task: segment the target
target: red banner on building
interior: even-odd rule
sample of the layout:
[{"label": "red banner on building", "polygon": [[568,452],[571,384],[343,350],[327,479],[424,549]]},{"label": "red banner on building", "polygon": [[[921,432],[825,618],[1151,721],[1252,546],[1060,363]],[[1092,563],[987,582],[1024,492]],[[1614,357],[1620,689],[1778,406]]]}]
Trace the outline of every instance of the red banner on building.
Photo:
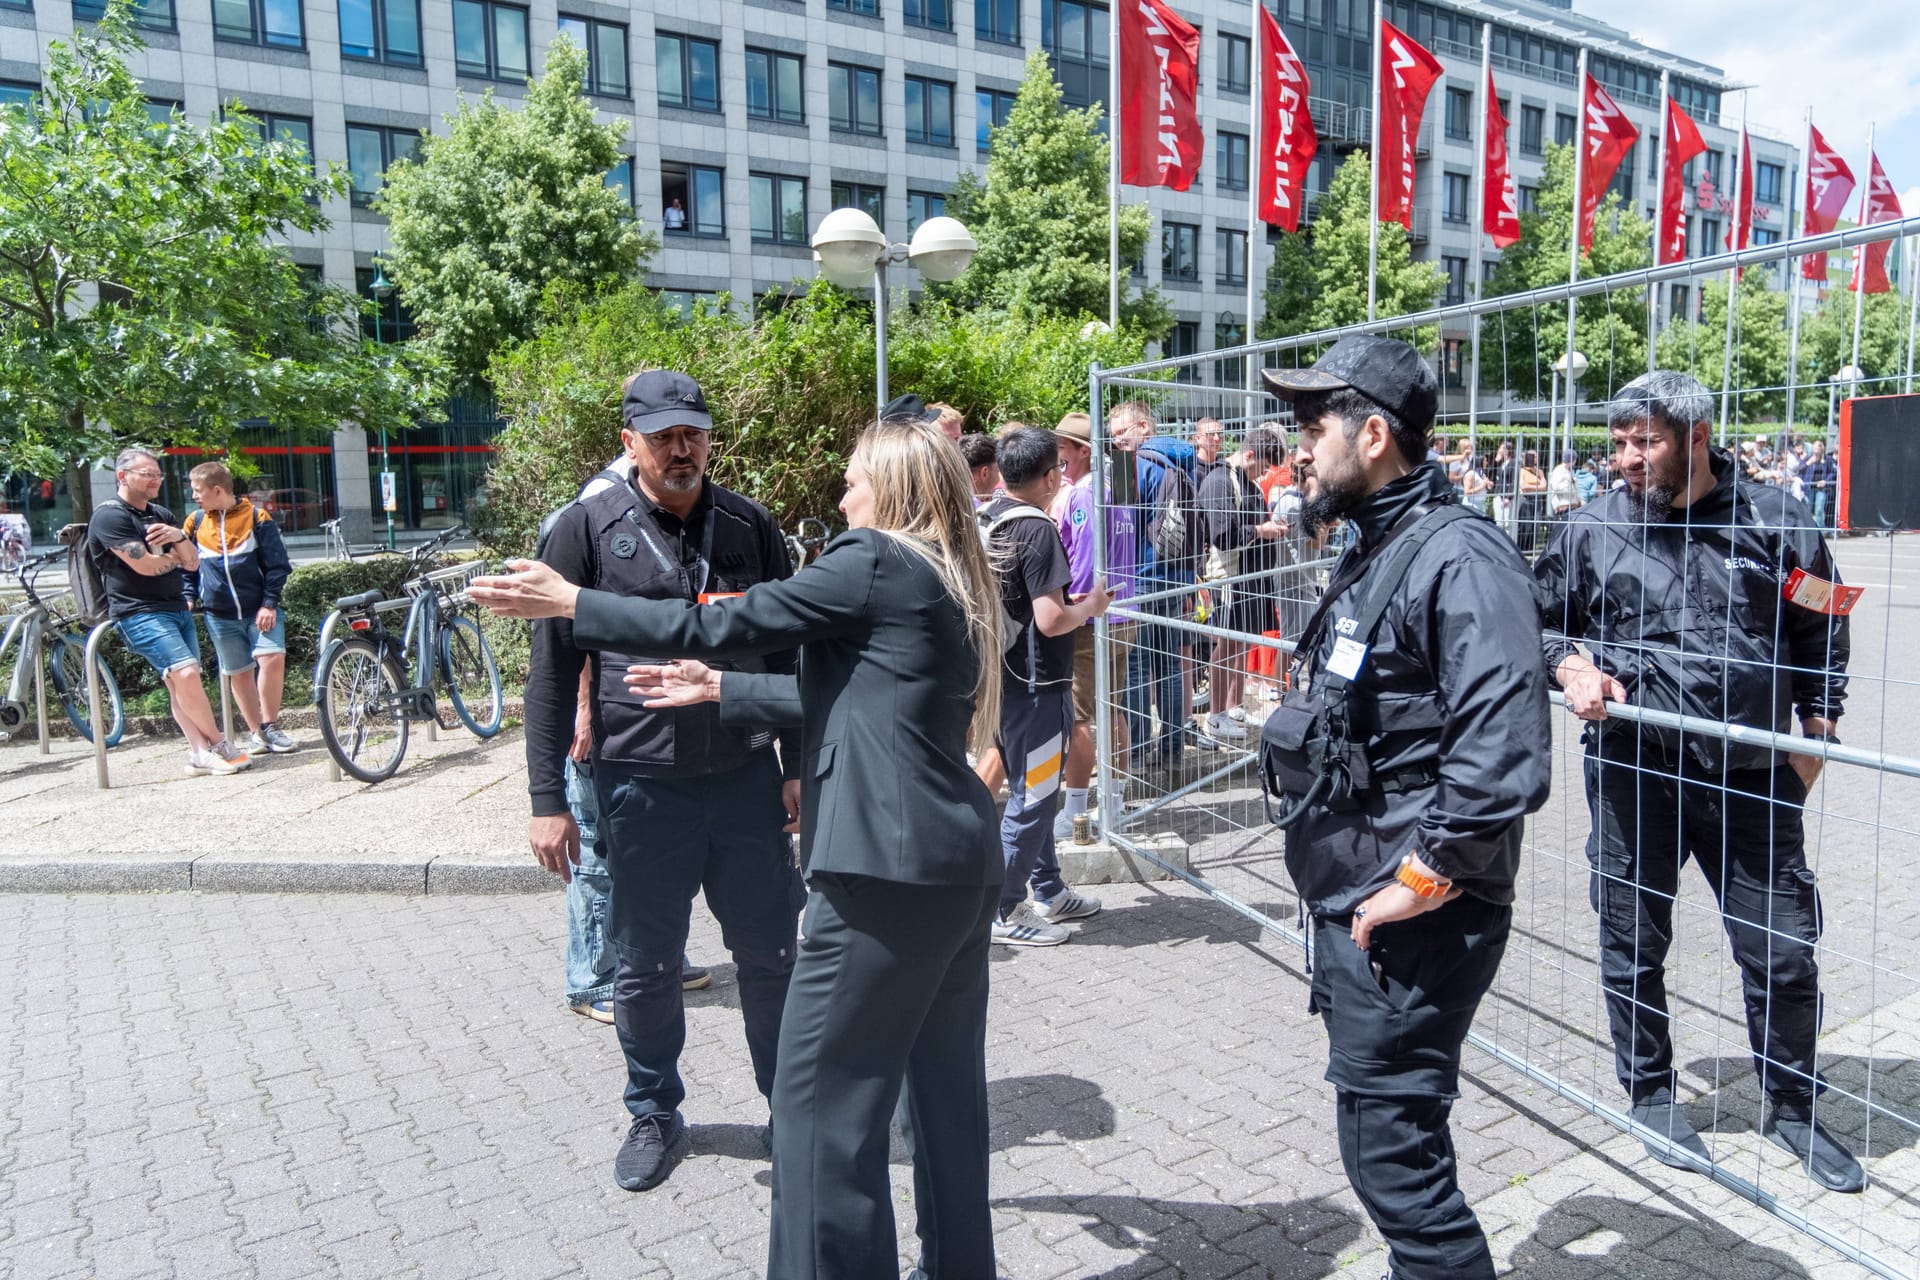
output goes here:
[{"label": "red banner on building", "polygon": [[[1901,219],[1902,209],[1896,193],[1876,155],[1870,155],[1870,177],[1861,222],[1862,226]],[[1892,285],[1886,269],[1886,261],[1892,241],[1883,241],[1855,249],[1855,265],[1849,291],[1862,288],[1868,294],[1890,292]]]},{"label": "red banner on building", "polygon": [[1678,103],[1668,99],[1665,129],[1665,153],[1659,226],[1660,230],[1658,263],[1662,265],[1685,260],[1687,247],[1686,188],[1684,173],[1687,164],[1706,150],[1705,143],[1695,123]]},{"label": "red banner on building", "polygon": [[1584,250],[1591,250],[1594,230],[1594,216],[1619,166],[1639,136],[1639,131],[1594,78],[1589,74],[1584,85],[1581,140],[1584,150],[1579,223],[1579,245]]},{"label": "red banner on building", "polygon": [[[1809,236],[1831,232],[1856,188],[1856,178],[1842,156],[1828,145],[1818,130],[1809,123],[1808,164],[1804,198],[1803,234]],[[1827,254],[1807,254],[1802,261],[1802,277],[1809,280],[1825,281],[1828,275]]]},{"label": "red banner on building", "polygon": [[1306,177],[1317,150],[1317,134],[1308,106],[1310,83],[1303,65],[1268,9],[1262,4],[1256,64],[1261,80],[1262,122],[1258,209],[1260,219],[1290,232],[1297,231],[1305,201]]},{"label": "red banner on building", "polygon": [[1381,221],[1394,221],[1411,231],[1417,138],[1428,93],[1443,71],[1442,65],[1430,52],[1389,23],[1383,22],[1379,69],[1381,90],[1378,111],[1379,156],[1375,161],[1375,178],[1378,185],[1376,215]]},{"label": "red banner on building", "polygon": [[1485,131],[1483,214],[1484,229],[1497,247],[1503,249],[1519,241],[1520,233],[1513,177],[1509,160],[1507,136],[1508,123],[1501,110],[1490,69],[1484,89],[1486,102],[1484,117]]},{"label": "red banner on building", "polygon": [[1119,101],[1117,109],[1121,150],[1121,182],[1133,186],[1162,186],[1185,191],[1197,178],[1204,149],[1204,136],[1197,109],[1199,32],[1160,0],[1121,0],[1117,14],[1119,43]]}]

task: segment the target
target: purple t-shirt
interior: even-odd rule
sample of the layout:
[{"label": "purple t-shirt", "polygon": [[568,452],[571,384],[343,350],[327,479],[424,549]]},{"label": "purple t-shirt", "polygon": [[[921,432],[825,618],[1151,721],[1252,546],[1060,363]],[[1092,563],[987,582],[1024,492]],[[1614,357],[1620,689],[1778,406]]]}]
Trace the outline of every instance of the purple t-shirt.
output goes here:
[{"label": "purple t-shirt", "polygon": [[[1094,529],[1095,505],[1091,492],[1092,476],[1089,472],[1068,488],[1065,504],[1058,507],[1058,520],[1072,575],[1068,589],[1070,595],[1079,597],[1092,589],[1094,574]],[[1124,601],[1133,595],[1136,566],[1135,512],[1131,507],[1109,503],[1107,509],[1107,532],[1106,536],[1107,580],[1118,601]]]}]

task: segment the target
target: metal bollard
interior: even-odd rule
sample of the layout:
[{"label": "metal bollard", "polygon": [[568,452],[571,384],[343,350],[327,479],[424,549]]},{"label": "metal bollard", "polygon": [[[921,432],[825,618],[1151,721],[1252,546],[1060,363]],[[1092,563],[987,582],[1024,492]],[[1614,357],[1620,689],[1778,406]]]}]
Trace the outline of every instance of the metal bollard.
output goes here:
[{"label": "metal bollard", "polygon": [[[317,653],[324,658],[341,615],[340,611],[336,609],[329,612],[323,624],[317,644]],[[342,772],[331,751],[327,751],[327,770],[329,782],[339,783],[342,779]],[[312,696],[317,711],[322,693],[316,683]],[[318,676],[318,662],[316,661],[315,675]]]},{"label": "metal bollard", "polygon": [[234,741],[232,718],[231,678],[222,671],[218,676],[221,706],[221,727],[224,740],[230,744]]},{"label": "metal bollard", "polygon": [[50,731],[46,695],[46,667],[44,662],[36,662],[34,669],[35,696],[38,721],[38,754],[45,756],[50,755]]},{"label": "metal bollard", "polygon": [[84,655],[88,688],[89,724],[92,728],[92,738],[95,760],[97,789],[111,789],[106,754],[107,749],[100,716],[101,694],[99,675],[100,649],[114,623],[107,621],[99,624],[89,634]]}]

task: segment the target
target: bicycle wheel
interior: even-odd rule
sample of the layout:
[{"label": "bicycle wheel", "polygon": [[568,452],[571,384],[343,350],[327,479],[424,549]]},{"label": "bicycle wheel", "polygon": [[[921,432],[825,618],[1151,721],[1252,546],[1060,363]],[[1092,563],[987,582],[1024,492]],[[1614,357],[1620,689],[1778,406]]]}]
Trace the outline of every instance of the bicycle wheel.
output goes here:
[{"label": "bicycle wheel", "polygon": [[446,620],[439,637],[441,666],[455,712],[463,723],[480,738],[489,738],[499,731],[503,719],[504,703],[501,678],[497,662],[482,632],[472,618],[455,616]]},{"label": "bicycle wheel", "polygon": [[404,758],[410,723],[399,713],[397,700],[404,687],[398,666],[391,657],[371,642],[353,638],[333,646],[322,659],[316,677],[316,700],[321,734],[328,751],[343,770],[360,781],[376,783],[392,776]]},{"label": "bicycle wheel", "polygon": [[[89,743],[94,740],[89,718],[88,685],[85,664],[85,643],[73,636],[59,635],[48,639],[47,660],[54,690],[71,724]],[[123,736],[126,723],[122,698],[117,683],[103,657],[96,656],[104,718],[106,725],[105,746],[117,746]]]}]

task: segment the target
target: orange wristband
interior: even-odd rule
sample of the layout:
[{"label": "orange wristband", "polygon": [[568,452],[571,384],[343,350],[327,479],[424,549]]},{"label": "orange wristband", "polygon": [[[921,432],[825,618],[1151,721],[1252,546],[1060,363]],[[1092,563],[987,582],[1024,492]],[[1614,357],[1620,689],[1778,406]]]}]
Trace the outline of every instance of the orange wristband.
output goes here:
[{"label": "orange wristband", "polygon": [[1410,853],[1404,856],[1396,876],[1397,881],[1423,899],[1430,899],[1442,896],[1451,890],[1452,882],[1448,880],[1429,878],[1413,868],[1413,855]]}]

